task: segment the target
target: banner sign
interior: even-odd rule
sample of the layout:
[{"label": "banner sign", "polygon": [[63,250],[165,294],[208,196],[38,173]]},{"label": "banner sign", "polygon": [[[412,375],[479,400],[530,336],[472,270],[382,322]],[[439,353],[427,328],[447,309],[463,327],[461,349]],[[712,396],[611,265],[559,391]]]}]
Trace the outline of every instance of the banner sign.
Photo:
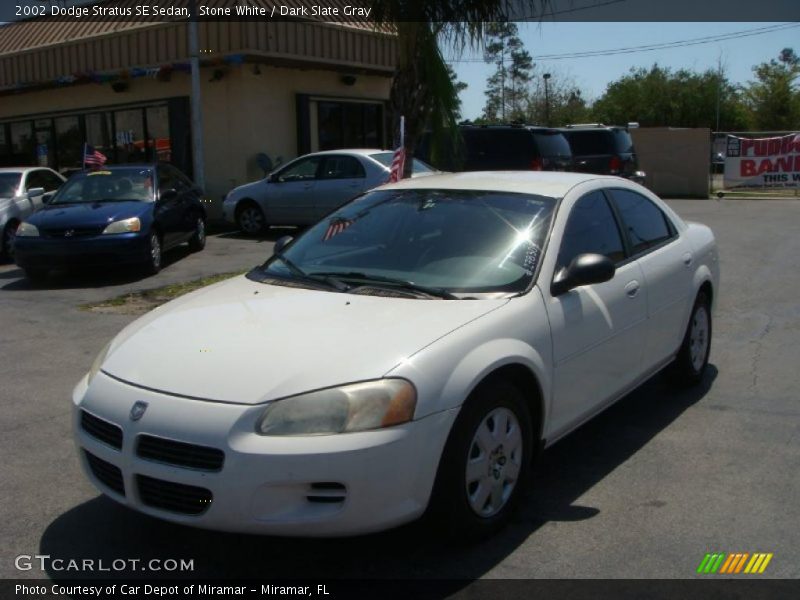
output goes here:
[{"label": "banner sign", "polygon": [[763,138],[756,139],[727,136],[726,154],[724,174],[724,188],[744,187],[773,188],[800,188],[800,133],[793,133],[781,137]]}]

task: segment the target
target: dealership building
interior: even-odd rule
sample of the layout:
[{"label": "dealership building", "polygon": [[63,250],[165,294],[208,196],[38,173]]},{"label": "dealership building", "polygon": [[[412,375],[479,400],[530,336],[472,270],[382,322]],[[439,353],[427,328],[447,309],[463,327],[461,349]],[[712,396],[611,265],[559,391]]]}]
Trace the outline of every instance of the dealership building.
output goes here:
[{"label": "dealership building", "polygon": [[[63,171],[80,167],[83,144],[89,143],[108,157],[109,165],[165,159],[192,176],[191,82],[188,22],[59,21],[40,18],[0,26],[0,166],[45,165]],[[306,152],[344,147],[384,147],[387,143],[386,107],[396,58],[396,37],[365,24],[312,21],[253,21],[201,21],[199,25],[200,69],[205,188],[206,196],[217,201],[234,186],[263,177],[259,154],[285,161]]]}]

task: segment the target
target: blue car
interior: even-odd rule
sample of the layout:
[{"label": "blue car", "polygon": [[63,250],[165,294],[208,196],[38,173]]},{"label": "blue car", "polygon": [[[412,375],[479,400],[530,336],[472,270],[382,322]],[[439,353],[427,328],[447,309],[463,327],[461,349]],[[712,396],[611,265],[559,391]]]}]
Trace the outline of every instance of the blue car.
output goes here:
[{"label": "blue car", "polygon": [[31,280],[44,278],[51,269],[74,267],[129,264],[141,265],[151,274],[157,273],[161,269],[163,252],[186,241],[194,252],[202,250],[205,244],[205,213],[201,201],[201,192],[187,177],[170,164],[113,166],[77,174],[66,182],[41,210],[28,217],[17,229],[15,245],[15,261]]}]

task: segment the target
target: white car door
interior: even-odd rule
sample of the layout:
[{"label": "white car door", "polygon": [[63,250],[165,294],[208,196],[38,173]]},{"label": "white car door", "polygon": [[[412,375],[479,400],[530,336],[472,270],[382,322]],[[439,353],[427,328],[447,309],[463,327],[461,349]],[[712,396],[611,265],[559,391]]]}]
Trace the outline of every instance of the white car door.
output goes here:
[{"label": "white car door", "polygon": [[271,224],[306,224],[314,221],[314,198],[318,181],[317,177],[322,160],[320,156],[311,156],[295,160],[275,175],[268,184],[268,193],[263,201],[267,222]]},{"label": "white car door", "polygon": [[319,219],[355,197],[364,191],[366,186],[366,172],[360,161],[356,157],[345,155],[325,155],[314,193],[314,216],[315,220]]},{"label": "white car door", "polygon": [[629,239],[632,253],[642,270],[647,287],[647,313],[648,321],[645,348],[643,354],[643,370],[653,369],[672,357],[679,347],[685,332],[691,301],[694,257],[689,242],[679,235],[676,227],[655,203],[643,195],[628,189],[613,189],[611,195]]},{"label": "white car door", "polygon": [[578,287],[554,297],[550,290],[550,279],[541,283],[552,334],[553,350],[553,398],[548,435],[551,439],[572,428],[615,398],[639,377],[646,322],[646,286],[640,265],[628,256],[615,214],[602,190],[585,193],[571,205],[565,201],[560,210],[554,234],[562,226],[563,236],[551,242],[558,253],[553,274],[557,274],[579,254],[594,253],[605,255],[616,263],[615,277],[606,282]]}]

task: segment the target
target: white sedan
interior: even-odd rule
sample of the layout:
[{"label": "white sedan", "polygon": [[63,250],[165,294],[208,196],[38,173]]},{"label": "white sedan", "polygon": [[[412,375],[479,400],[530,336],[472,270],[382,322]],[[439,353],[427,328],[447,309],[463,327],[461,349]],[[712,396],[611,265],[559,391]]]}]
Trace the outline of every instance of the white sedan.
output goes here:
[{"label": "white sedan", "polygon": [[[364,192],[387,182],[393,157],[393,151],[376,149],[346,149],[320,152],[304,155],[279,168],[263,179],[234,188],[227,194],[223,203],[223,217],[229,222],[237,225],[242,232],[249,235],[256,234],[271,225],[309,225]],[[412,167],[413,177],[437,174],[436,169],[415,158]]]},{"label": "white sedan", "polygon": [[86,475],[101,492],[135,510],[178,523],[219,530],[305,536],[356,534],[388,528],[430,514],[437,525],[463,536],[484,536],[503,524],[518,501],[533,457],[668,365],[677,381],[696,384],[703,376],[710,352],[712,307],[718,294],[719,270],[715,238],[707,226],[682,221],[664,202],[641,186],[621,178],[567,173],[474,172],[406,180],[371,191],[333,213],[293,241],[279,240],[272,258],[249,273],[178,298],[127,326],[103,351],[73,392],[75,439]]}]

